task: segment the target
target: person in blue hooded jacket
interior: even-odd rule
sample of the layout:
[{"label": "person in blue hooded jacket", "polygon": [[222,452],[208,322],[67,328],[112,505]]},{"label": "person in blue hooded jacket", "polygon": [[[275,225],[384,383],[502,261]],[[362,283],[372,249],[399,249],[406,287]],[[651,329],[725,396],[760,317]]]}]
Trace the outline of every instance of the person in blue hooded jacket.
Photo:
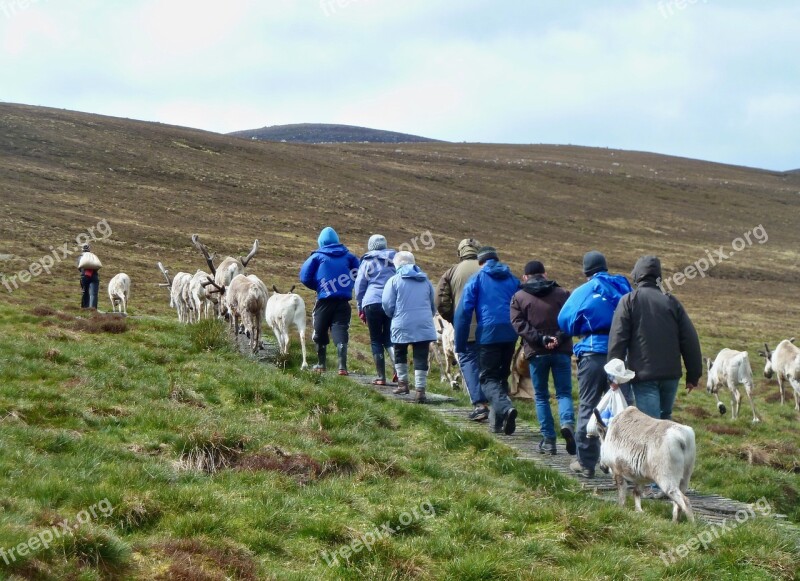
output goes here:
[{"label": "person in blue hooded jacket", "polygon": [[[593,411],[608,388],[608,376],[604,369],[607,358],[610,331],[615,309],[621,298],[633,289],[625,276],[609,274],[605,256],[597,251],[589,251],[583,257],[583,272],[588,281],[573,291],[559,313],[558,322],[560,329],[569,336],[581,336],[581,340],[574,345],[573,351],[577,358],[577,376],[579,387],[579,409],[576,438],[577,442],[577,459],[570,464],[571,469],[589,478],[593,477],[599,457],[600,447],[598,439],[587,437],[587,425]],[[629,383],[621,387],[627,400],[631,401]]]},{"label": "person in blue hooded jacket", "polygon": [[349,341],[349,329],[351,317],[351,309],[349,301],[352,299],[354,282],[359,265],[359,259],[343,245],[334,229],[326,226],[318,237],[318,247],[303,264],[299,274],[300,282],[308,288],[316,292],[317,298],[312,314],[313,340],[317,345],[318,362],[312,369],[317,372],[324,372],[326,368],[327,345],[330,341],[329,332],[337,348],[339,375],[347,375],[347,348]]},{"label": "person in blue hooded jacket", "polygon": [[432,319],[436,311],[433,286],[427,276],[415,263],[414,254],[403,250],[394,256],[394,263],[397,273],[388,280],[382,292],[382,308],[391,319],[391,339],[395,347],[395,362],[398,378],[398,387],[392,391],[396,394],[409,394],[408,364],[408,347],[412,346],[415,377],[416,401],[423,404],[426,400],[426,390],[430,344],[438,338]]},{"label": "person in blue hooded jacket", "polygon": [[512,297],[520,287],[520,282],[512,273],[508,266],[500,262],[496,251],[493,247],[485,246],[478,250],[477,258],[481,269],[470,278],[464,287],[454,318],[456,352],[464,352],[468,341],[473,312],[476,316],[475,342],[478,346],[478,358],[481,390],[490,402],[490,429],[494,432],[503,432],[509,436],[515,432],[517,412],[508,394],[508,382],[516,341],[518,336],[511,323],[510,306]]},{"label": "person in blue hooded jacket", "polygon": [[371,347],[377,375],[372,384],[386,386],[386,370],[384,350],[388,351],[392,362],[394,363],[394,352],[391,339],[391,319],[386,314],[382,305],[382,294],[386,283],[396,272],[393,260],[397,251],[389,249],[385,236],[376,233],[368,239],[368,252],[361,257],[361,261],[355,283],[356,298],[359,317],[369,328]]}]

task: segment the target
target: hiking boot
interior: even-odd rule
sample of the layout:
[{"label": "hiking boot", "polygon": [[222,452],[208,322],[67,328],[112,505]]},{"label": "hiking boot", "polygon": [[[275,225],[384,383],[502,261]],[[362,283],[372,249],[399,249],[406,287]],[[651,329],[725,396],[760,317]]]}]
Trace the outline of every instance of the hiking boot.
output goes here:
[{"label": "hiking boot", "polygon": [[417,389],[416,391],[415,402],[419,404],[423,404],[427,402],[427,400],[425,390]]},{"label": "hiking boot", "polygon": [[337,345],[337,351],[338,363],[339,375],[348,375],[347,368],[347,343],[342,343]]},{"label": "hiking boot", "polygon": [[398,383],[398,387],[392,390],[392,393],[396,395],[404,395],[410,393],[408,381],[404,381],[400,380]]},{"label": "hiking boot", "polygon": [[569,466],[572,471],[585,477],[586,478],[593,478],[595,474],[594,468],[589,469],[582,466],[578,460],[574,460]]},{"label": "hiking boot", "polygon": [[374,385],[386,385],[385,361],[385,357],[382,351],[380,354],[373,354],[373,359],[375,364],[376,372],[376,378],[373,382]]},{"label": "hiking boot", "polygon": [[472,421],[480,422],[488,419],[489,411],[487,407],[483,405],[477,405],[474,409],[467,417]]},{"label": "hiking boot", "polygon": [[317,345],[317,351],[318,363],[312,367],[312,371],[319,373],[322,373],[326,371],[326,361],[327,345]]},{"label": "hiking boot", "polygon": [[556,455],[557,453],[556,442],[555,438],[545,438],[543,437],[538,446],[539,454],[545,454]]},{"label": "hiking boot", "polygon": [[515,408],[511,407],[506,413],[503,418],[502,430],[505,435],[511,435],[515,433],[516,427],[516,423],[517,411]]},{"label": "hiking boot", "polygon": [[576,443],[573,429],[571,425],[564,425],[561,429],[561,434],[565,441],[566,445],[566,450],[569,455],[576,455]]}]

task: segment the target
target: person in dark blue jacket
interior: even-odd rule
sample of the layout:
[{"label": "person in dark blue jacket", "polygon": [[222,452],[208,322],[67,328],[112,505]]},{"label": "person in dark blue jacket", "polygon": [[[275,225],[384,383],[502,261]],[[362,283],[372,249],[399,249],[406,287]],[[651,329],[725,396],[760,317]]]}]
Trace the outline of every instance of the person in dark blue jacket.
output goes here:
[{"label": "person in dark blue jacket", "polygon": [[481,269],[470,278],[464,288],[454,318],[456,352],[464,352],[469,338],[473,312],[477,321],[475,340],[479,350],[480,387],[490,404],[490,429],[494,432],[503,432],[509,436],[515,432],[517,412],[508,394],[508,380],[517,338],[517,334],[511,323],[510,308],[511,299],[520,287],[520,283],[508,266],[500,262],[496,250],[492,247],[485,246],[478,251],[477,258]]},{"label": "person in dark blue jacket", "polygon": [[317,293],[317,299],[312,314],[313,340],[317,345],[318,362],[312,369],[317,372],[324,372],[326,368],[326,355],[330,332],[337,347],[339,375],[347,375],[347,351],[351,313],[350,301],[353,294],[353,288],[359,265],[359,259],[343,245],[334,229],[326,226],[321,232],[318,239],[319,248],[312,253],[302,266],[299,277],[302,284]]},{"label": "person in dark blue jacket", "polygon": [[[577,358],[577,375],[579,387],[579,409],[577,429],[577,460],[571,463],[570,469],[589,478],[593,477],[599,457],[600,446],[598,439],[587,437],[587,424],[594,410],[608,387],[608,376],[604,369],[607,359],[609,336],[615,309],[621,298],[633,289],[625,276],[609,274],[606,259],[599,251],[589,251],[583,257],[583,271],[588,280],[573,291],[559,313],[558,322],[560,329],[569,336],[581,336],[581,340],[574,345],[573,351]],[[626,398],[630,402],[630,386],[626,383],[622,388]]]},{"label": "person in dark blue jacket", "polygon": [[368,252],[362,256],[355,284],[356,299],[359,317],[369,328],[371,348],[378,377],[372,383],[376,385],[386,385],[385,357],[384,350],[388,351],[391,359],[394,364],[394,350],[391,338],[391,319],[385,312],[382,305],[382,294],[386,283],[396,272],[393,260],[397,251],[388,248],[386,238],[379,234],[374,234],[368,240]]}]

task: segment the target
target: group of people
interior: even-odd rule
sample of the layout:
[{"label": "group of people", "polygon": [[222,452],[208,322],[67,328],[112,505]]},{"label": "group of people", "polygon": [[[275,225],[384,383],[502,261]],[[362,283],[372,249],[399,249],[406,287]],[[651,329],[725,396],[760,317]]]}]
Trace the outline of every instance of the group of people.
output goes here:
[{"label": "group of people", "polygon": [[[550,406],[549,377],[553,378],[560,430],[569,454],[578,456],[570,468],[592,478],[599,458],[599,440],[587,436],[588,422],[607,388],[620,389],[628,402],[652,417],[669,420],[685,364],[687,392],[695,388],[703,372],[698,334],[680,302],[660,289],[661,265],[657,256],[640,257],[631,273],[635,290],[624,275],[610,274],[605,256],[596,250],[584,254],[582,268],[586,282],[570,292],[548,278],[544,263],[536,259],[526,264],[521,282],[501,260],[496,249],[470,238],[462,240],[457,247],[459,261],[444,273],[435,289],[410,252],[391,250],[384,235],[374,234],[368,240],[368,252],[359,259],[344,246],[334,230],[328,226],[319,234],[318,245],[300,269],[300,282],[318,294],[312,317],[318,361],[313,370],[324,372],[327,368],[326,354],[331,335],[337,348],[339,374],[347,375],[347,349],[351,311],[349,301],[355,296],[359,318],[368,326],[376,373],[375,385],[387,385],[387,353],[395,369],[396,394],[410,394],[409,349],[412,353],[416,401],[425,402],[430,344],[438,338],[432,317],[437,313],[454,325],[456,355],[473,407],[469,419],[489,422],[490,431],[509,435],[515,432],[517,411],[509,395],[509,378],[517,340],[522,340],[533,384],[536,412],[542,435],[538,450],[544,454],[557,454],[555,423]],[[610,359],[623,359],[636,375],[631,384],[615,385],[603,368]],[[577,420],[572,397],[572,355],[577,358],[578,408]]]}]

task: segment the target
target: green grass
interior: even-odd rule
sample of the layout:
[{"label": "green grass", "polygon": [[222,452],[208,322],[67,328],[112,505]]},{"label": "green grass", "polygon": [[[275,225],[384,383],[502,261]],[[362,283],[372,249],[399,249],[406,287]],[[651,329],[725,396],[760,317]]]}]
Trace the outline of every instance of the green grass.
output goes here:
[{"label": "green grass", "polygon": [[[573,481],[514,458],[515,453],[484,434],[449,427],[430,409],[389,400],[347,379],[299,371],[299,354],[293,350],[285,371],[251,361],[229,347],[222,324],[210,323],[189,327],[160,318],[129,319],[126,331],[115,334],[74,329],[74,322],[53,314],[35,316],[22,308],[0,305],[0,359],[3,379],[0,396],[0,548],[10,549],[67,518],[73,524],[80,513],[106,499],[114,513],[96,515],[67,537],[7,564],[0,560],[0,577],[100,579],[263,579],[567,579],[746,579],[796,578],[797,544],[770,520],[749,522],[668,567],[659,556],[705,529],[703,523],[673,525],[663,504],[646,502],[644,515],[586,496]],[[768,467],[752,468],[734,453],[739,439],[701,430],[696,485],[755,499],[763,495],[797,520],[784,498],[788,490],[797,491],[797,477]],[[338,551],[386,524],[401,529],[344,559]],[[777,426],[757,426],[757,440],[779,438]],[[353,367],[368,371],[369,363],[363,355],[353,357]],[[704,453],[713,437],[720,454]],[[532,405],[522,405],[523,416],[532,414]]]}]

